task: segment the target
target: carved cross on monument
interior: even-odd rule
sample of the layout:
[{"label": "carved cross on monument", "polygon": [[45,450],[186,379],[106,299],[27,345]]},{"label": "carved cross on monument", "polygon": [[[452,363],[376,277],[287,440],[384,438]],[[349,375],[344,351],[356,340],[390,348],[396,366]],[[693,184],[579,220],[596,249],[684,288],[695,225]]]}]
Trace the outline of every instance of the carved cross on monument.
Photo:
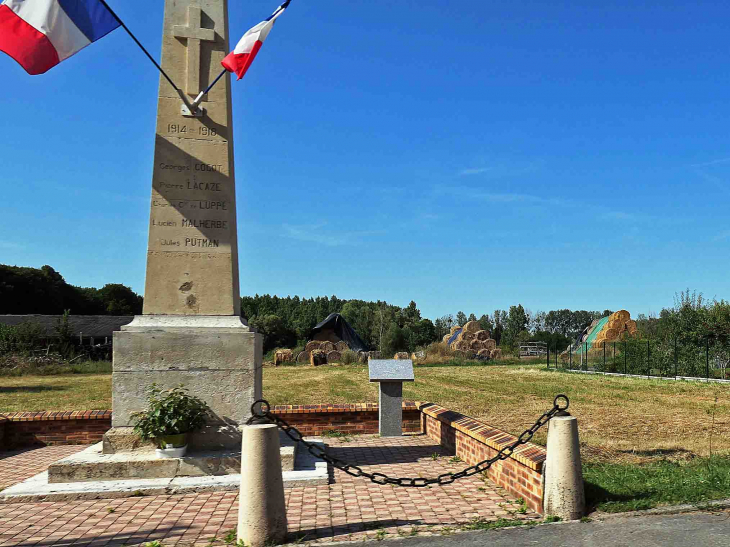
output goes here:
[{"label": "carved cross on monument", "polygon": [[200,73],[201,65],[200,61],[201,41],[215,41],[215,30],[202,27],[202,11],[200,7],[190,5],[188,8],[188,22],[187,26],[177,25],[173,26],[173,35],[177,38],[182,38],[187,40],[187,68],[186,87],[185,91],[188,95],[197,96],[201,90],[200,81]]}]

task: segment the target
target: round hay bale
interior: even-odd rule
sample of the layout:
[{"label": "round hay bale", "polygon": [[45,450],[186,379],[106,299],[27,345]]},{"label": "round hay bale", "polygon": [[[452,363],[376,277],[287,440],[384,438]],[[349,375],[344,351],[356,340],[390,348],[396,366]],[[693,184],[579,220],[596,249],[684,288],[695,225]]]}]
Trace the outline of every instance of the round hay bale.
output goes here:
[{"label": "round hay bale", "polygon": [[341,353],[349,349],[349,347],[347,343],[342,340],[341,340],[335,344],[335,349]]},{"label": "round hay bale", "polygon": [[367,352],[368,358],[369,359],[378,360],[376,359],[381,359],[381,352],[377,351],[369,351],[371,352]]},{"label": "round hay bale", "polygon": [[456,351],[464,351],[468,349],[469,349],[469,347],[468,342],[461,340],[456,340],[452,345],[452,349]]},{"label": "round hay bale", "polygon": [[490,350],[490,358],[493,359],[500,359],[502,356],[502,350],[497,348]]},{"label": "round hay bale", "polygon": [[630,320],[631,319],[630,314],[627,310],[620,310],[616,312],[616,314],[620,321],[624,323]]},{"label": "round hay bale", "polygon": [[475,333],[476,340],[477,339],[481,341],[484,341],[490,338],[490,332],[486,330],[480,330]]},{"label": "round hay bale", "polygon": [[335,350],[335,346],[332,342],[328,341],[326,341],[320,343],[319,349],[326,353],[328,353]]},{"label": "round hay bale", "polygon": [[484,341],[483,342],[483,348],[485,349],[494,350],[496,347],[496,342],[495,340],[490,338]]},{"label": "round hay bale", "polygon": [[341,352],[340,352],[336,350],[332,350],[334,351],[330,351],[326,354],[327,362],[330,363],[335,363],[340,362],[341,358]]},{"label": "round hay bale", "polygon": [[310,352],[309,352],[305,350],[305,351],[300,352],[297,357],[296,360],[297,363],[308,363],[310,360]]},{"label": "round hay bale", "polygon": [[466,341],[466,342],[470,342],[475,339],[475,334],[464,330],[463,329],[459,335],[458,334],[457,340]]},{"label": "round hay bale", "polygon": [[457,325],[455,325],[451,327],[450,331],[450,335],[453,335],[457,330],[461,329],[461,326]]},{"label": "round hay bale", "polygon": [[397,352],[394,357],[394,359],[399,360],[406,360],[410,358],[408,352]]},{"label": "round hay bale", "polygon": [[610,328],[605,331],[604,336],[604,340],[609,341],[609,342],[618,339],[620,332],[621,331],[617,328]]},{"label": "round hay bale", "polygon": [[366,364],[368,360],[368,352],[361,351],[357,353],[357,359],[359,363],[361,363]]},{"label": "round hay bale", "polygon": [[474,339],[469,342],[469,347],[472,351],[477,352],[484,348],[482,348],[482,342],[476,339]]},{"label": "round hay bale", "polygon": [[464,325],[463,329],[468,332],[471,333],[475,333],[481,330],[481,326],[478,321],[469,321]]},{"label": "round hay bale", "polygon": [[451,337],[451,336],[449,333],[442,338],[442,340],[444,343],[448,343],[448,342]]},{"label": "round hay bale", "polygon": [[623,326],[625,322],[620,319],[616,318],[618,319],[608,321],[604,330],[611,329],[619,329]]},{"label": "round hay bale", "polygon": [[491,354],[490,350],[486,349],[481,349],[477,352],[477,356],[484,359],[490,359],[491,355]]},{"label": "round hay bale", "polygon": [[321,342],[312,340],[314,341],[312,341],[308,342],[305,347],[304,351],[308,352],[312,352],[314,350],[320,349],[320,346]]}]

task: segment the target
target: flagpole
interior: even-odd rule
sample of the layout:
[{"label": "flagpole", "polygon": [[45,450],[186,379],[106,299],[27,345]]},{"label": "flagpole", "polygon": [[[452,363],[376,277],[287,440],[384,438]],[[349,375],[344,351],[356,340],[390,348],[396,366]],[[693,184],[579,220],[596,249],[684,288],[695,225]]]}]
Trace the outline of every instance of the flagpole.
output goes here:
[{"label": "flagpole", "polygon": [[196,108],[200,103],[205,95],[209,92],[218,81],[228,72],[225,68],[206,89],[199,94],[193,102],[192,106]]},{"label": "flagpole", "polygon": [[[192,110],[196,109],[204,97],[228,71],[227,69],[224,69],[207,88],[198,95],[192,104],[193,109]],[[290,4],[291,0],[287,0],[279,6],[268,20],[277,18]]]},{"label": "flagpole", "polygon": [[99,0],[106,8],[144,53],[175,90],[191,113],[195,113],[197,109],[197,105],[193,105],[185,94],[173,81],[135,36],[121,19],[107,3],[105,0]]}]

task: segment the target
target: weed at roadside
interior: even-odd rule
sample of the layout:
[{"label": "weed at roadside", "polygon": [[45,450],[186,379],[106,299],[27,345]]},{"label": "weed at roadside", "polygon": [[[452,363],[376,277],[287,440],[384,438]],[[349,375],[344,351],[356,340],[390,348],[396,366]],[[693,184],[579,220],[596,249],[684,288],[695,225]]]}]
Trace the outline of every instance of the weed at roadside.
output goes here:
[{"label": "weed at roadside", "polygon": [[340,431],[334,430],[329,430],[321,433],[321,437],[328,438],[337,439],[341,442],[348,442],[351,440],[351,436],[346,433]]}]

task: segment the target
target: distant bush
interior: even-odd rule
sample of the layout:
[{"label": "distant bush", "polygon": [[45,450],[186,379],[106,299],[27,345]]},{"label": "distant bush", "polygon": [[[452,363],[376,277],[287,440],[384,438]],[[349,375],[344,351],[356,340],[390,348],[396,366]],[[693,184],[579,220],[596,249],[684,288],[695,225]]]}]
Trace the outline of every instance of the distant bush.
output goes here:
[{"label": "distant bush", "polygon": [[23,355],[29,355],[33,350],[40,346],[43,340],[46,336],[46,332],[39,324],[30,322],[23,322],[16,326],[0,325],[0,355],[7,355],[15,353]]},{"label": "distant bush", "polygon": [[354,364],[358,362],[358,358],[357,354],[353,351],[348,349],[342,352],[341,356],[340,363],[344,365],[349,365]]}]

